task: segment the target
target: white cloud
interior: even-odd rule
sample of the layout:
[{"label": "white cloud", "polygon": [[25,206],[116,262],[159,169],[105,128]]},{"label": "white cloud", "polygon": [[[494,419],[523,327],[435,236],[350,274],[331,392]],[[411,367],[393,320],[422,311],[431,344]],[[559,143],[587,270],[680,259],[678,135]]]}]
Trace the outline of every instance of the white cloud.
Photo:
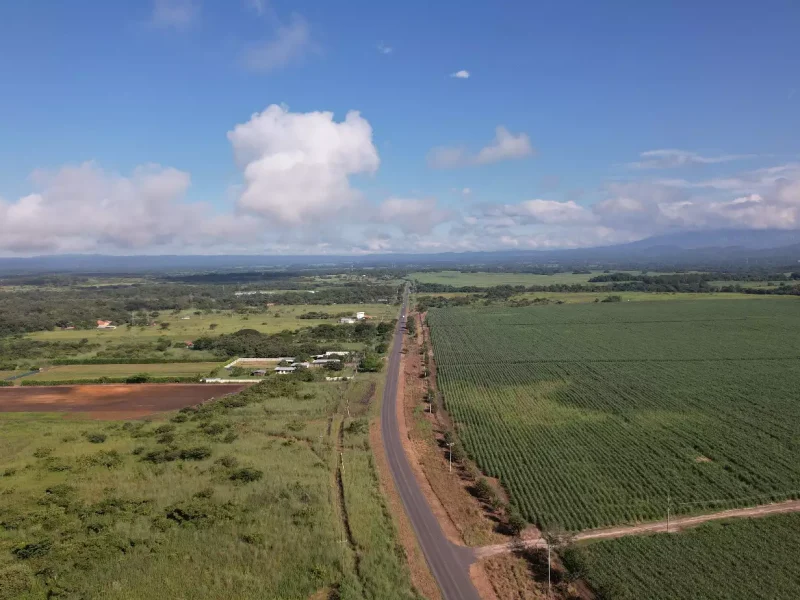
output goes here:
[{"label": "white cloud", "polygon": [[506,160],[523,158],[535,154],[527,134],[523,133],[516,135],[512,134],[504,126],[498,126],[495,131],[495,137],[490,143],[475,154],[471,154],[465,147],[435,147],[429,153],[427,159],[428,165],[433,168],[454,168],[475,165],[484,165]]},{"label": "white cloud", "polygon": [[379,53],[387,55],[392,53],[393,52],[393,48],[384,44],[384,42],[380,42],[376,47]]},{"label": "white cloud", "polygon": [[307,21],[300,14],[293,14],[289,25],[278,25],[273,38],[254,45],[247,49],[244,55],[244,65],[249,69],[260,72],[268,72],[280,69],[301,60],[309,52],[315,48]]},{"label": "white cloud", "polygon": [[418,234],[429,233],[436,226],[448,220],[451,216],[450,211],[439,209],[435,199],[413,199],[392,197],[384,201],[378,208],[375,219],[378,222],[399,227],[403,232]]},{"label": "white cloud", "polygon": [[154,0],[151,22],[155,27],[164,28],[173,28],[179,30],[185,30],[195,23],[199,16],[200,10],[199,5],[193,0]]},{"label": "white cloud", "polygon": [[381,162],[372,140],[372,127],[357,111],[348,112],[343,122],[335,122],[331,112],[293,113],[282,107],[273,104],[261,113],[254,114],[248,122],[236,126],[228,135],[238,163],[244,170],[245,187],[237,203],[238,209],[260,215],[278,224],[296,226],[311,222],[318,222],[341,210],[354,206],[359,198],[358,192],[350,187],[349,176],[361,173],[374,173]]},{"label": "white cloud", "polygon": [[731,154],[712,156],[704,156],[697,153],[683,150],[673,149],[660,149],[643,152],[639,155],[642,160],[627,164],[630,168],[643,169],[660,169],[699,165],[714,164],[746,159],[753,158],[755,155],[750,154],[746,155],[735,155]]},{"label": "white cloud", "polygon": [[450,77],[453,78],[462,79],[466,79],[470,78],[470,72],[466,70],[459,70],[459,71],[452,73],[451,73]]},{"label": "white cloud", "polygon": [[505,204],[498,207],[491,207],[486,213],[490,215],[504,215],[513,219],[515,223],[561,224],[580,223],[590,223],[594,218],[591,211],[573,201],[562,202],[542,199],[526,200],[516,204]]},{"label": "white cloud", "polygon": [[472,191],[470,188],[466,187],[461,190],[462,195],[467,196],[471,195]]},{"label": "white cloud", "polygon": [[136,168],[130,176],[108,173],[94,163],[89,162],[74,166],[66,166],[54,172],[36,171],[31,178],[37,191],[11,203],[0,201],[0,249],[20,252],[33,251],[63,252],[84,251],[106,248],[140,250],[175,244],[189,244],[202,215],[209,214],[208,205],[183,203],[183,198],[190,184],[190,174],[171,168],[164,168],[157,165],[147,165]]}]

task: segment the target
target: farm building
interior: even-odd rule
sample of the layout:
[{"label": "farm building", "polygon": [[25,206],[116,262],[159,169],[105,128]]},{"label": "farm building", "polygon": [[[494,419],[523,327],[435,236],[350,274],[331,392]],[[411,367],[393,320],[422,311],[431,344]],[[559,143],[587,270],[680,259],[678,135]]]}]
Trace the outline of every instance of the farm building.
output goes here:
[{"label": "farm building", "polygon": [[297,368],[293,366],[284,367],[280,366],[278,366],[274,368],[274,370],[277,374],[282,375],[288,374],[294,372]]},{"label": "farm building", "polygon": [[320,366],[333,362],[340,362],[340,358],[320,358],[312,361],[312,365],[315,366]]},{"label": "farm building", "polygon": [[356,323],[356,319],[351,317],[343,317],[339,319],[340,324],[352,324]]},{"label": "farm building", "polygon": [[364,320],[366,317],[366,313],[362,311],[360,311],[356,313],[356,319],[359,320]]},{"label": "farm building", "polygon": [[293,367],[304,368],[309,368],[313,365],[309,362],[295,362],[291,363],[292,368]]},{"label": "farm building", "polygon": [[107,329],[111,330],[116,329],[116,326],[112,325],[112,321],[102,320],[97,320],[97,329]]}]

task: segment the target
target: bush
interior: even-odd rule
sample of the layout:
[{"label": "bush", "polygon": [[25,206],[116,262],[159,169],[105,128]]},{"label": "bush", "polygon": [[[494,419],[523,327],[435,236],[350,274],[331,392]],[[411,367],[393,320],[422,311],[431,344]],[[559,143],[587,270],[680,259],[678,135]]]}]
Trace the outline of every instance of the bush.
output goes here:
[{"label": "bush", "polygon": [[98,444],[105,442],[107,438],[107,434],[96,432],[92,432],[94,433],[89,433],[85,434],[85,436],[89,442]]},{"label": "bush", "polygon": [[356,419],[351,422],[344,430],[349,434],[362,434],[367,432],[369,428],[368,421],[365,419]]},{"label": "bush", "polygon": [[27,544],[23,546],[18,546],[12,550],[12,553],[17,559],[24,560],[44,556],[50,552],[52,546],[52,542],[48,540],[43,540],[41,541]]},{"label": "bush", "polygon": [[55,448],[49,447],[41,447],[34,450],[33,456],[37,458],[45,458],[51,455]]},{"label": "bush", "polygon": [[150,462],[154,464],[160,464],[177,460],[179,457],[179,451],[172,449],[163,449],[151,451],[144,455],[141,460],[146,462]]},{"label": "bush", "polygon": [[172,433],[165,433],[160,436],[156,439],[157,443],[168,445],[173,443],[175,440],[175,435]]},{"label": "bush", "polygon": [[188,421],[188,416],[187,418],[186,414],[179,413],[171,418],[172,423],[182,423]]},{"label": "bush", "polygon": [[607,303],[621,302],[622,301],[622,297],[618,295],[609,295],[600,302]]},{"label": "bush", "polygon": [[157,434],[171,433],[171,432],[175,431],[176,427],[170,424],[162,424],[154,429],[154,432]]},{"label": "bush", "polygon": [[506,524],[510,534],[516,536],[520,535],[527,525],[526,521],[518,511],[512,509],[508,515]]},{"label": "bush", "polygon": [[230,476],[230,480],[237,482],[247,483],[260,480],[263,476],[263,471],[254,468],[246,467],[233,472]]},{"label": "bush", "polygon": [[238,437],[238,434],[232,431],[230,431],[220,440],[224,443],[231,443],[235,441]]},{"label": "bush", "polygon": [[216,435],[221,433],[226,430],[226,426],[220,423],[205,423],[198,428],[208,435]]},{"label": "bush", "polygon": [[145,449],[144,446],[137,446],[133,448],[132,453],[134,455],[140,455],[144,450]]},{"label": "bush", "polygon": [[211,456],[212,452],[210,448],[205,446],[200,446],[191,448],[184,449],[179,452],[179,458],[186,460],[203,460]]}]

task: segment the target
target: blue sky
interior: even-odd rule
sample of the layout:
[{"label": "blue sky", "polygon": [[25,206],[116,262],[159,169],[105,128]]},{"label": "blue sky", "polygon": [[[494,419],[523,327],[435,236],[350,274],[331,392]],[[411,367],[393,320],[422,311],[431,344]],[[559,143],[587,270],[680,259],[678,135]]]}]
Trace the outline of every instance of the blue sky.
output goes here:
[{"label": "blue sky", "polygon": [[0,253],[101,252],[346,252],[567,247],[622,242],[672,230],[727,227],[800,228],[800,45],[797,40],[800,6],[795,2],[516,2],[408,3],[172,0],[113,2],[77,0],[67,3],[19,2],[0,5]]}]

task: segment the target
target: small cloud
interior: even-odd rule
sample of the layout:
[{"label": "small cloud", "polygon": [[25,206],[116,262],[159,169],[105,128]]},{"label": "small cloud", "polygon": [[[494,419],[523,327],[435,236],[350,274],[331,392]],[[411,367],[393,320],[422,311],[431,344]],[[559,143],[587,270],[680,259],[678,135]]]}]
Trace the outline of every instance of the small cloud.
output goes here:
[{"label": "small cloud", "polygon": [[697,153],[683,150],[673,149],[659,149],[643,152],[640,155],[641,161],[628,163],[628,168],[641,169],[653,169],[676,168],[678,167],[721,163],[738,160],[750,159],[756,156],[751,154],[743,155],[730,155],[704,156]]},{"label": "small cloud", "polygon": [[306,20],[300,14],[293,14],[289,25],[280,25],[277,29],[273,38],[267,41],[254,45],[247,50],[244,56],[244,63],[246,67],[254,71],[267,72],[282,68],[301,59],[314,47],[309,26]]},{"label": "small cloud", "polygon": [[260,16],[264,14],[266,9],[267,0],[247,0],[246,5],[254,11]]},{"label": "small cloud", "polygon": [[535,154],[527,134],[523,133],[515,135],[502,126],[497,126],[495,138],[488,145],[484,147],[476,154],[471,154],[465,147],[435,147],[429,153],[427,159],[428,165],[433,168],[454,168],[467,166],[488,164],[510,159],[518,159]]},{"label": "small cloud", "polygon": [[460,70],[456,72],[450,74],[450,78],[466,79],[470,78],[470,72],[466,70]]},{"label": "small cloud", "polygon": [[393,48],[384,44],[384,42],[380,42],[377,46],[377,49],[379,53],[387,55],[392,53],[393,52]]},{"label": "small cloud", "polygon": [[466,187],[461,190],[462,195],[467,196],[471,195],[472,191],[470,188]]},{"label": "small cloud", "polygon": [[151,18],[151,22],[153,26],[164,29],[173,28],[177,30],[184,30],[190,27],[197,20],[200,11],[199,6],[194,0],[155,0]]}]

